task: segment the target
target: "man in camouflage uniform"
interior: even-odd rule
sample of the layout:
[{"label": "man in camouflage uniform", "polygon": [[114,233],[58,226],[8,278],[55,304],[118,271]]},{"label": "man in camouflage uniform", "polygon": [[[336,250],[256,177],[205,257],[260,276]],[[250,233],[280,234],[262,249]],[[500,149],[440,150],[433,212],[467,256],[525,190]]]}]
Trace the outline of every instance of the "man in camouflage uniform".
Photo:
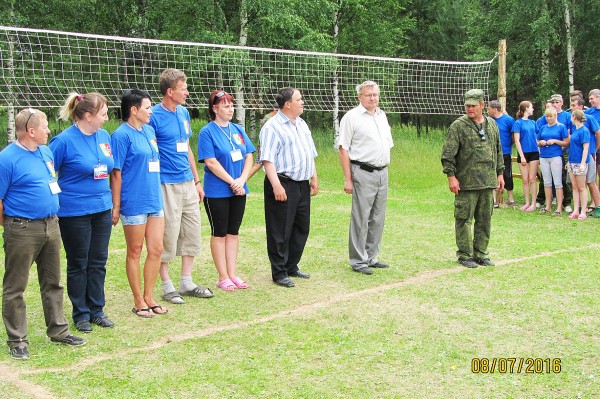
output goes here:
[{"label": "man in camouflage uniform", "polygon": [[[487,249],[491,228],[491,218],[493,210],[493,189],[503,190],[504,186],[503,172],[504,166],[498,128],[493,119],[482,114],[485,106],[483,90],[473,89],[465,93],[465,106],[466,114],[454,121],[450,127],[443,148],[441,158],[444,172],[447,176],[450,191],[455,194],[455,227],[458,262],[466,267],[474,268],[480,265],[495,266],[489,259]],[[473,240],[471,234],[471,226],[474,218]]]}]

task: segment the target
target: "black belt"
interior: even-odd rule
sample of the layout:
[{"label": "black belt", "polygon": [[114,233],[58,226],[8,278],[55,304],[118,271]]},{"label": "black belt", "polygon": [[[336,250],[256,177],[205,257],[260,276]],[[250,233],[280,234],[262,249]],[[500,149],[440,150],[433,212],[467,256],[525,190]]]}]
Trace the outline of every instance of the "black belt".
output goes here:
[{"label": "black belt", "polygon": [[308,180],[304,180],[298,181],[293,179],[283,174],[279,174],[278,172],[277,176],[278,176],[280,180],[288,182],[293,182],[300,183],[305,182]]},{"label": "black belt", "polygon": [[11,218],[13,222],[22,223],[27,222],[43,222],[55,219],[56,215],[41,219],[31,219],[23,217],[4,216],[6,217],[4,218]]},{"label": "black belt", "polygon": [[370,164],[354,160],[350,160],[352,164],[359,165],[361,169],[365,170],[369,172],[373,172],[375,170],[380,171],[386,168],[388,166],[377,167]]}]

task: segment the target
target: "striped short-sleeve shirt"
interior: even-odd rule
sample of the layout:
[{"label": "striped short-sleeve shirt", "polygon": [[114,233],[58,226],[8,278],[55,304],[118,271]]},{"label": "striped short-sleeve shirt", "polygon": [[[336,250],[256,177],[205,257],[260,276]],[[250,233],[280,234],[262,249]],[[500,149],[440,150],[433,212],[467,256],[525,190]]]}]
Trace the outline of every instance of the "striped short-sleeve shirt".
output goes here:
[{"label": "striped short-sleeve shirt", "polygon": [[267,161],[271,162],[275,165],[277,173],[284,175],[295,181],[309,180],[314,173],[314,158],[318,155],[312,137],[311,132],[304,120],[297,116],[295,124],[284,114],[280,111],[266,123],[261,130],[260,135],[260,161]]}]

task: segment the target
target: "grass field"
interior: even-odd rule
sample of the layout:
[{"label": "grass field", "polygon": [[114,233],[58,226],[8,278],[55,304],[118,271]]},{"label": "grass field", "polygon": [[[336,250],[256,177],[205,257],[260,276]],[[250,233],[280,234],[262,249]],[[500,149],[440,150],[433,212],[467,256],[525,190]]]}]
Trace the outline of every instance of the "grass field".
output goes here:
[{"label": "grass field", "polygon": [[[393,265],[370,276],[353,273],[347,264],[347,234],[351,197],[343,193],[340,166],[328,139],[320,139],[318,163],[321,191],[313,201],[311,233],[300,268],[314,277],[298,281],[295,289],[280,288],[271,282],[265,242],[261,173],[252,180],[245,219],[241,229],[239,272],[251,285],[251,289],[229,293],[215,289],[217,275],[208,250],[209,228],[203,211],[203,255],[196,260],[194,279],[214,289],[214,299],[189,299],[185,305],[169,305],[170,314],[142,320],[131,313],[132,299],[124,271],[125,243],[120,225],[113,233],[106,285],[108,315],[117,323],[115,329],[93,330],[85,347],[73,348],[51,345],[45,333],[35,267],[26,296],[32,359],[24,363],[11,360],[6,350],[0,358],[0,398],[414,398],[600,398],[600,286],[598,220],[577,221],[502,208],[494,213],[490,255],[497,264],[495,268],[464,269],[456,264],[451,196],[439,160],[443,132],[434,133],[429,138],[417,138],[413,129],[396,129],[384,241],[380,260]],[[560,359],[560,372],[547,372],[546,363],[534,373],[518,372],[516,364],[512,372],[472,373],[472,358]],[[173,281],[179,281],[180,263],[172,264]],[[522,200],[520,181],[516,181],[517,201]],[[65,311],[70,314],[70,303],[65,297]],[[0,341],[7,340],[2,328]]]}]

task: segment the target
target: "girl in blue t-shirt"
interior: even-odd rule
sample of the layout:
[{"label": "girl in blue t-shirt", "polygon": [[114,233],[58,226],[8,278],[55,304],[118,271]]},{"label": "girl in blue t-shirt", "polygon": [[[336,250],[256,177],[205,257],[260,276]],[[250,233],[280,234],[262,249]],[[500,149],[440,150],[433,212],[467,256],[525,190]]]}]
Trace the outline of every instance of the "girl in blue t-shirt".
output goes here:
[{"label": "girl in blue t-shirt", "polygon": [[521,172],[525,204],[520,209],[526,211],[534,211],[536,202],[537,190],[536,180],[539,161],[539,154],[536,137],[536,125],[534,121],[528,118],[533,115],[534,109],[532,103],[528,101],[522,101],[519,106],[519,110],[516,116],[516,120],[512,128],[516,148],[518,153],[517,160]]},{"label": "girl in blue t-shirt", "polygon": [[587,208],[587,196],[586,181],[587,169],[590,157],[589,150],[590,132],[584,125],[586,118],[582,110],[575,110],[572,114],[571,120],[575,130],[571,132],[568,163],[568,170],[573,189],[573,211],[568,218],[582,220],[587,218],[586,212]]},{"label": "girl in blue t-shirt", "polygon": [[[126,271],[134,299],[133,313],[140,317],[148,318],[156,314],[165,314],[169,312],[154,300],[153,293],[160,266],[163,245],[164,217],[160,177],[159,154],[154,129],[148,125],[152,111],[151,99],[147,92],[136,89],[126,91],[122,97],[121,108],[122,118],[125,122],[114,132],[112,138],[113,142],[115,163],[111,178],[114,206],[112,214],[113,226],[121,219],[127,246]],[[145,239],[147,254],[144,266],[144,287],[142,295],[140,276],[140,256]]]},{"label": "girl in blue t-shirt", "polygon": [[54,155],[54,164],[58,177],[58,183],[62,190],[59,194],[60,208],[58,212],[61,236],[67,259],[67,291],[72,304],[72,316],[77,330],[86,333],[92,332],[92,323],[102,327],[113,327],[114,323],[104,314],[105,298],[104,288],[109,244],[112,228],[111,218],[112,198],[108,177],[114,166],[110,135],[101,127],[108,119],[108,99],[101,94],[92,92],[84,94],[71,93],[60,111],[60,117],[64,120],[72,120],[73,124],[51,140],[49,146]]},{"label": "girl in blue t-shirt", "polygon": [[211,121],[200,132],[198,143],[198,160],[205,163],[204,188],[205,193],[204,202],[205,208],[211,227],[211,251],[214,263],[219,275],[218,287],[227,291],[249,288],[248,284],[237,276],[237,258],[239,242],[239,229],[243,218],[248,190],[246,183],[253,164],[253,154],[255,148],[241,126],[231,123],[234,110],[233,97],[224,91],[218,90],[209,95],[208,110]]},{"label": "girl in blue t-shirt", "polygon": [[545,110],[545,115],[547,123],[541,127],[538,133],[538,144],[540,148],[540,166],[542,173],[546,203],[544,208],[542,208],[541,213],[547,213],[551,211],[552,195],[552,186],[553,182],[556,190],[557,208],[553,215],[559,216],[562,212],[563,199],[564,197],[562,182],[563,163],[562,158],[562,146],[566,146],[568,142],[568,134],[566,126],[557,122],[557,112],[552,106]]}]

